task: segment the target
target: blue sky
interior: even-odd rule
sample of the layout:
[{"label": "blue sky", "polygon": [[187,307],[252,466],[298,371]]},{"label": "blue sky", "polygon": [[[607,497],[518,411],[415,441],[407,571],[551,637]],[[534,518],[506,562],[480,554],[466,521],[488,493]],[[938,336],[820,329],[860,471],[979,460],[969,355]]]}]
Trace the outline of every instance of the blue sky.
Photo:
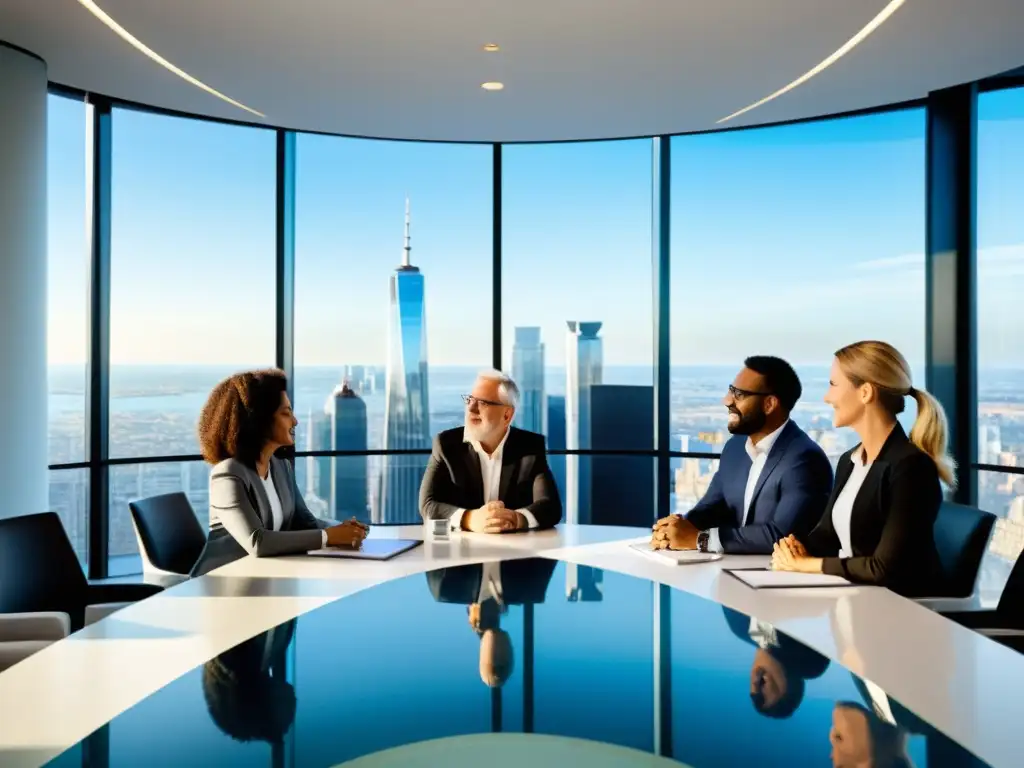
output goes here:
[{"label": "blue sky", "polygon": [[[885,337],[916,361],[924,356],[924,112],[916,110],[836,121],[673,139],[672,363],[733,363],[752,351],[781,354],[798,363],[827,363],[835,347],[865,336]],[[274,137],[272,132],[116,110],[114,120],[112,357],[115,363],[269,364],[274,357]],[[298,143],[296,240],[296,364],[385,363],[388,277],[400,260],[405,196],[411,197],[413,259],[426,277],[429,358],[432,363],[482,365],[490,361],[491,279],[491,147],[431,145],[300,135]],[[514,325],[540,325],[550,366],[564,360],[565,320],[603,320],[605,365],[651,365],[651,142],[640,141],[510,146],[504,148],[503,323],[508,361]],[[1024,365],[1024,317],[1017,308],[1024,281],[1024,90],[982,95],[979,110],[979,359],[982,365]],[[84,361],[86,301],[85,107],[51,96],[49,129],[50,247],[50,358],[55,364]]]}]

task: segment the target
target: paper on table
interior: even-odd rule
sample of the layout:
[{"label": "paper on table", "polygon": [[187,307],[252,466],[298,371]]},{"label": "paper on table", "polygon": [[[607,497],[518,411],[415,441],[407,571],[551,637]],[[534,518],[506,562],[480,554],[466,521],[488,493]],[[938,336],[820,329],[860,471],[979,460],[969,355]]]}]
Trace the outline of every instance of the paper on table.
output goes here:
[{"label": "paper on table", "polygon": [[841,577],[824,574],[816,574],[760,569],[724,569],[729,573],[753,588],[789,588],[812,587],[832,587],[853,586],[851,582]]}]

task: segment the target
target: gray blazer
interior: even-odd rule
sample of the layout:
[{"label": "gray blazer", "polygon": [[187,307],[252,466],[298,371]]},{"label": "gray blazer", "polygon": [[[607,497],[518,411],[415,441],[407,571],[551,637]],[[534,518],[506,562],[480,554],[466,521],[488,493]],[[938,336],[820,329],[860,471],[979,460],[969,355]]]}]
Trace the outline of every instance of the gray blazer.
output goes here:
[{"label": "gray blazer", "polygon": [[329,525],[315,518],[306,506],[296,486],[291,463],[272,456],[270,463],[270,472],[284,515],[281,531],[272,530],[272,510],[264,485],[256,471],[235,459],[228,459],[213,467],[210,478],[210,529],[206,545],[192,571],[193,576],[202,575],[248,554],[259,557],[304,553],[322,546],[322,529]]}]

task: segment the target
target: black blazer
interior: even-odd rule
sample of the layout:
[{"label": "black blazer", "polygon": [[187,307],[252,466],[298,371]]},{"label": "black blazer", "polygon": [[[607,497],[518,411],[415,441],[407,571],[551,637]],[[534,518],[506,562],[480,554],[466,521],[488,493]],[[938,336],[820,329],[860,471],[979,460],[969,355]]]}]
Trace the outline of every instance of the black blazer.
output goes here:
[{"label": "black blazer", "polygon": [[851,519],[851,544],[854,557],[838,558],[840,543],[832,522],[832,510],[841,491],[852,474],[851,457],[860,445],[842,455],[838,465],[835,485],[825,514],[809,535],[806,544],[809,555],[823,558],[823,573],[845,577],[853,582],[883,586],[909,597],[944,595],[945,578],[932,530],[942,501],[942,492],[937,467],[933,459],[910,442],[902,427],[897,423],[868,472],[853,504]]},{"label": "black blazer", "polygon": [[[450,518],[457,509],[477,509],[484,504],[485,498],[479,457],[470,443],[464,442],[464,429],[460,427],[440,432],[433,441],[432,453],[421,484],[419,502],[421,516],[426,520]],[[557,488],[547,462],[544,435],[512,427],[503,448],[499,497],[508,509],[527,509],[533,514],[541,528],[551,528],[561,520],[562,506]]]},{"label": "black blazer", "polygon": [[[523,605],[543,603],[557,562],[543,557],[501,561],[500,570],[502,600],[507,605]],[[477,601],[480,591],[483,568],[482,564],[476,564],[434,570],[426,574],[427,583],[435,600],[439,602],[469,605]]]}]

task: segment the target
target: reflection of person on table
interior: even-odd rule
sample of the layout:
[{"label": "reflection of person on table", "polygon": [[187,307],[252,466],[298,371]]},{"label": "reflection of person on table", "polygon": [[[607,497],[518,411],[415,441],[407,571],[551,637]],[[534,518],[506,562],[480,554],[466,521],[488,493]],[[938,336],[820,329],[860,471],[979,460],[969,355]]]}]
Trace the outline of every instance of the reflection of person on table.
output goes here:
[{"label": "reflection of person on table", "polygon": [[[772,565],[777,569],[841,576],[853,582],[883,586],[906,596],[942,596],[945,579],[934,536],[934,526],[942,500],[941,481],[951,488],[955,483],[953,463],[946,453],[947,425],[942,406],[928,393],[912,386],[909,364],[895,348],[882,341],[861,341],[836,351],[825,401],[834,408],[834,427],[853,427],[861,442],[839,459],[835,487],[823,518],[804,540],[792,536],[776,543]],[[917,414],[909,439],[897,420],[909,396],[917,403]]]},{"label": "reflection of person on table", "polygon": [[789,418],[802,392],[800,380],[790,365],[777,357],[756,356],[747,359],[723,400],[729,414],[728,429],[734,436],[723,448],[718,468],[703,498],[685,516],[671,515],[656,522],[651,548],[768,555],[777,540],[792,533],[804,535],[816,524],[825,506],[832,484],[832,469],[823,450]]},{"label": "reflection of person on table", "polygon": [[215,657],[204,665],[202,675],[203,694],[212,720],[223,733],[238,741],[260,740],[273,744],[281,742],[294,720],[296,709],[296,698],[293,686],[285,680],[285,655],[293,634],[295,621],[291,621],[258,635]]},{"label": "reflection of person on table", "polygon": [[210,477],[210,530],[207,542],[191,575],[201,575],[249,554],[259,557],[302,553],[328,546],[358,546],[366,536],[367,527],[353,519],[340,525],[329,525],[311,514],[296,486],[291,463],[276,455],[280,449],[294,446],[294,430],[297,424],[287,392],[287,378],[277,369],[236,374],[220,382],[211,392],[202,410],[199,425],[199,442],[204,459],[213,466]]},{"label": "reflection of person on table", "polygon": [[542,603],[556,564],[553,560],[533,558],[453,567],[427,572],[426,579],[434,599],[440,602],[464,604],[468,606],[468,618],[470,626],[480,639],[480,657],[479,666],[481,678],[489,687],[501,687],[507,680],[513,671],[513,651],[510,637],[500,626],[500,618],[509,605],[522,605]]},{"label": "reflection of person on table", "polygon": [[463,397],[466,404],[464,427],[446,430],[435,436],[432,452],[421,485],[419,501],[421,516],[426,520],[448,520],[451,528],[484,533],[503,533],[554,527],[561,519],[562,507],[557,488],[547,462],[544,435],[510,427],[518,403],[519,391],[514,381],[499,371],[484,371],[477,379],[471,393]]},{"label": "reflection of person on table", "polygon": [[827,669],[830,663],[827,658],[775,629],[773,625],[723,607],[726,620],[733,633],[743,641],[756,646],[750,677],[750,697],[755,708],[761,715],[781,719],[790,717],[797,709],[803,700],[807,680],[820,677]]}]

